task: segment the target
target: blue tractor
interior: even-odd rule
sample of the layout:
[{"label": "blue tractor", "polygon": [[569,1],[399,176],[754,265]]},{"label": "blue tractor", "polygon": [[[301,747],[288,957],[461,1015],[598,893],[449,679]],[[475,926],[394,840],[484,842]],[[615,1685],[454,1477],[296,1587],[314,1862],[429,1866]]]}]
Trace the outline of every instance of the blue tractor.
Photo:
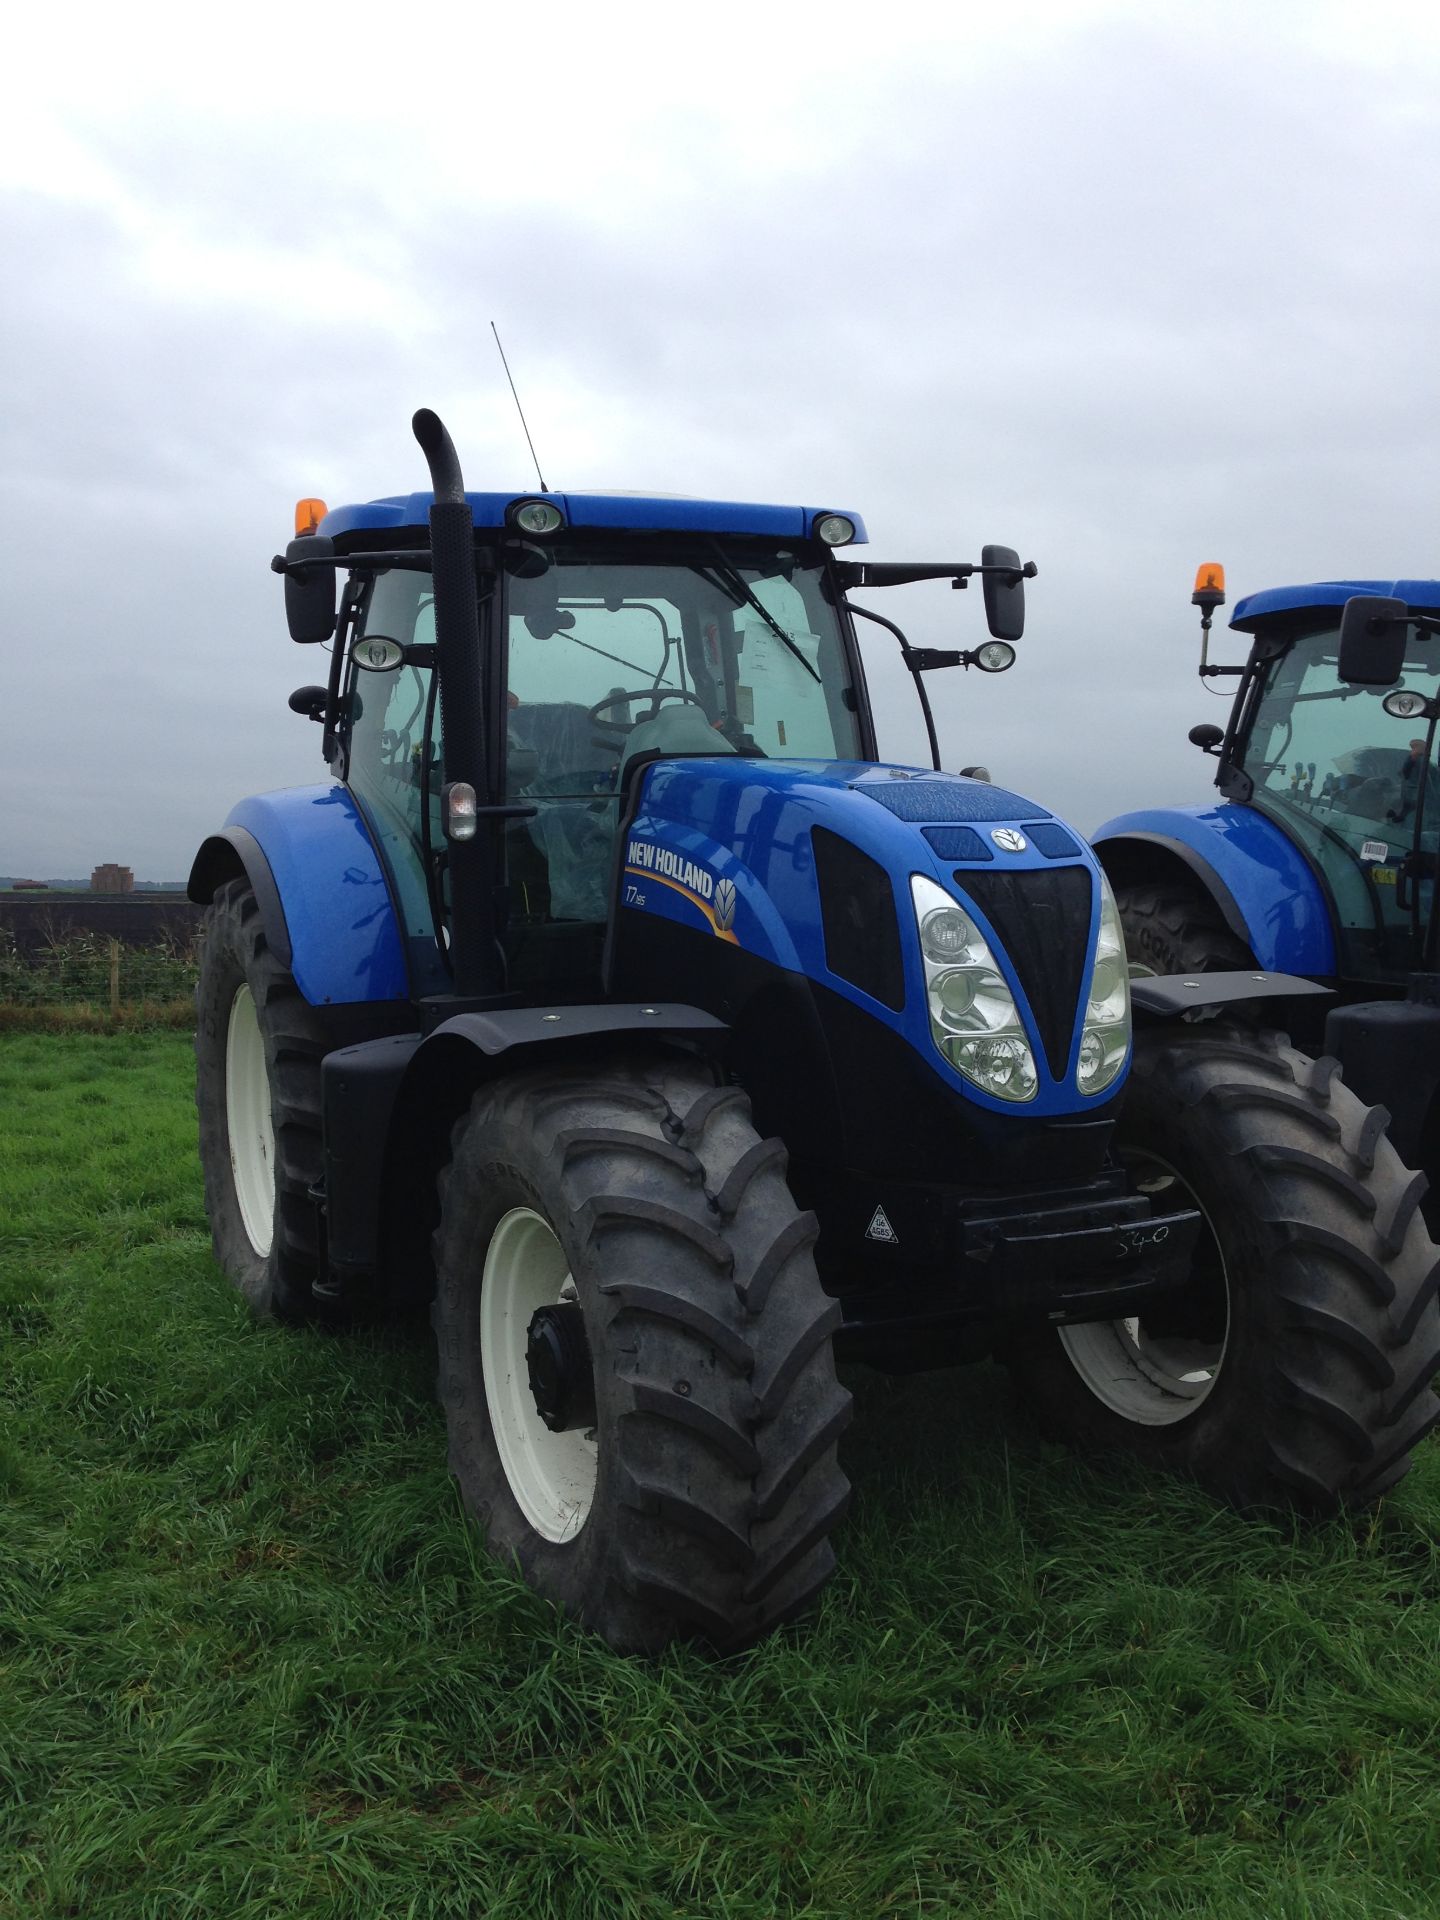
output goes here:
[{"label": "blue tractor", "polygon": [[1207,659],[1210,618],[1225,599],[1223,569],[1209,563],[1199,570],[1193,600],[1202,610],[1201,676],[1239,680],[1226,725],[1197,725],[1189,739],[1216,759],[1217,806],[1131,812],[1102,825],[1093,842],[1115,887],[1134,969],[1166,974],[1255,967],[1304,974],[1334,990],[1330,999],[1295,1006],[1291,1029],[1308,1049],[1336,1058],[1360,1097],[1389,1109],[1391,1139],[1403,1159],[1433,1175],[1440,1162],[1440,924],[1435,910],[1440,801],[1433,775],[1440,675],[1440,580],[1330,581],[1260,591],[1238,601],[1230,626],[1251,641],[1244,665],[1217,666]]},{"label": "blue tractor", "polygon": [[[940,667],[1006,667],[1022,629],[1025,574],[1013,550],[987,547],[979,563],[879,564],[854,558],[862,523],[839,511],[614,495],[467,493],[444,427],[417,414],[432,489],[335,510],[307,502],[280,570],[293,639],[332,647],[328,684],[300,688],[290,705],[321,724],[329,783],[244,800],[197,854],[189,892],[210,905],[198,997],[196,1105],[216,1256],[257,1311],[290,1320],[430,1304],[453,1471],[491,1550],[616,1647],[653,1650],[679,1634],[744,1645],[805,1606],[827,1578],[848,1489],[836,1448],[851,1411],[836,1355],[901,1370],[999,1354],[1049,1423],[1083,1448],[1126,1444],[1244,1504],[1361,1505],[1398,1477],[1437,1409],[1421,1367],[1437,1345],[1431,1249],[1396,1158],[1356,1099],[1287,1045],[1237,1025],[1183,1023],[1196,998],[1159,979],[1136,988],[1149,1028],[1136,1048],[1120,920],[1100,867],[1078,836],[1039,805],[968,777],[879,763],[854,616],[894,631],[917,682]],[[978,576],[993,637],[974,651],[916,648],[850,591]],[[1360,1300],[1337,1337],[1386,1346],[1391,1372],[1337,1368],[1295,1318],[1339,1269],[1371,1273],[1405,1323]],[[1212,1008],[1314,989],[1246,976],[1207,983]],[[1344,1405],[1343,1436],[1314,1411],[1328,1394]],[[1302,1397],[1273,1390],[1283,1361]]]}]

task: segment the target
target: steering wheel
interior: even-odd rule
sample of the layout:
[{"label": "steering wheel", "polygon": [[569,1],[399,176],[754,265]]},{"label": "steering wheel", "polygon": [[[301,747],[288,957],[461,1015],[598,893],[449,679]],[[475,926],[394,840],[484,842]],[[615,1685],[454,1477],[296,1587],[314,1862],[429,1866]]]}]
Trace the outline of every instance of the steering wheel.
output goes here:
[{"label": "steering wheel", "polygon": [[[588,717],[594,723],[607,731],[627,734],[644,721],[655,718],[661,702],[668,699],[691,703],[704,708],[704,704],[696,694],[684,689],[650,687],[642,690],[618,690],[588,708]],[[600,716],[608,709],[630,700],[651,702],[651,710],[636,721],[604,720]]]}]

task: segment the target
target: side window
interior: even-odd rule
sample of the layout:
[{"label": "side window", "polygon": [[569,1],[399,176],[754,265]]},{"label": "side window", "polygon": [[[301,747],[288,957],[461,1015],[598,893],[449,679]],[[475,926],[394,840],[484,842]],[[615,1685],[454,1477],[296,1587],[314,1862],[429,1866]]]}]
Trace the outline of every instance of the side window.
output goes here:
[{"label": "side window", "polygon": [[[1413,845],[1426,743],[1413,724],[1386,714],[1380,689],[1350,687],[1338,680],[1335,635],[1327,632],[1298,642],[1275,666],[1256,715],[1247,766],[1257,783],[1256,804],[1280,813],[1286,833],[1300,843],[1324,875],[1333,897],[1344,971],[1367,979],[1407,965],[1410,913],[1399,904],[1398,866]],[[1404,668],[1411,687],[1428,692],[1435,668],[1414,639]],[[1437,774],[1433,763],[1428,772],[1422,841],[1427,852],[1435,849],[1440,807],[1431,808]]]},{"label": "side window", "polygon": [[[350,667],[350,786],[367,818],[395,885],[409,938],[433,940],[433,923],[423,860],[422,804],[425,791],[426,722],[432,682],[431,669],[404,664],[390,671],[378,673]],[[369,597],[359,631],[366,636],[384,635],[405,644],[434,642],[434,628],[429,574],[390,572],[378,575]],[[432,834],[438,831],[439,769],[438,715],[430,745],[431,765],[429,783]]]}]

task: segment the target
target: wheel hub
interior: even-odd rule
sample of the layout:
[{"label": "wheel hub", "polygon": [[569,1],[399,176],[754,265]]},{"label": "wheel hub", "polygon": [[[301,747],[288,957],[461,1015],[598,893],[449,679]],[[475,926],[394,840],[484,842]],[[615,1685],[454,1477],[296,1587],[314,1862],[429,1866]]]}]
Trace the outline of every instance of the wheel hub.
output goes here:
[{"label": "wheel hub", "polygon": [[573,1301],[538,1308],[529,1322],[526,1341],[526,1356],[529,1384],[537,1412],[550,1430],[557,1433],[593,1427],[597,1421],[593,1369],[581,1306]]}]

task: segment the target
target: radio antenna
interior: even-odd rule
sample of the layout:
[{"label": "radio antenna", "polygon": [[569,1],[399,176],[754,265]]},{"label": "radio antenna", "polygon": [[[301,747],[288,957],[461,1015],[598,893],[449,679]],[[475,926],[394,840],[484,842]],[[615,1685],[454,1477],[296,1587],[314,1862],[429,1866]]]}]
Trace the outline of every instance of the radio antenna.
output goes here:
[{"label": "radio antenna", "polygon": [[549,490],[545,481],[518,395],[498,333],[494,320],[490,323],[497,347],[519,414],[532,457],[535,463],[541,491],[548,492]]}]

